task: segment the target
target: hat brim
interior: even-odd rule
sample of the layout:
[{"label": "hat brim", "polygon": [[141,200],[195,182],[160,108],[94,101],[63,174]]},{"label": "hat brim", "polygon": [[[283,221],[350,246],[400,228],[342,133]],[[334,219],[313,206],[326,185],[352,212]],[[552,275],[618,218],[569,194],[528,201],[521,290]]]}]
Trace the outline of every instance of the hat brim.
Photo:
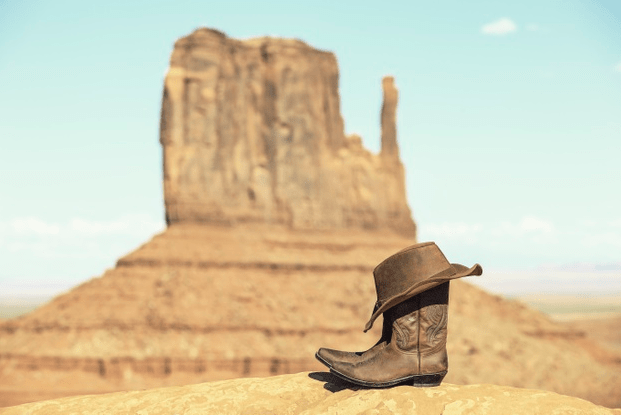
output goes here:
[{"label": "hat brim", "polygon": [[[369,321],[366,323],[364,331],[365,332],[372,328],[374,321],[384,312],[392,307],[421,293],[427,290],[435,287],[443,283],[451,280],[468,276],[477,276],[482,275],[482,267],[478,263],[469,268],[460,264],[452,264],[450,268],[417,283],[404,292],[396,295],[383,302],[373,313]],[[446,272],[452,270],[453,272]]]}]

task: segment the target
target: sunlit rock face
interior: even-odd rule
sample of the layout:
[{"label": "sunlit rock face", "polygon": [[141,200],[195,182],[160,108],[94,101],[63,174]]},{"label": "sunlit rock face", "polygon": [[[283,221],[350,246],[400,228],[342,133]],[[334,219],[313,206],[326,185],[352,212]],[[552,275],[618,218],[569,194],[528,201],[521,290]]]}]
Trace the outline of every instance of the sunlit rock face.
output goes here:
[{"label": "sunlit rock face", "polygon": [[621,415],[621,409],[608,409],[578,398],[565,396],[550,392],[492,385],[474,385],[462,386],[447,384],[434,388],[417,388],[406,386],[384,389],[357,389],[340,382],[329,374],[314,372],[265,378],[241,379],[143,391],[125,392],[95,396],[80,396],[24,405],[6,409],[5,415],[30,414],[104,413],[113,414],[146,413],[153,415],[196,413],[215,414],[288,414],[292,415],[355,414],[451,415],[470,414],[492,415],[501,414],[525,415],[536,414],[564,415],[569,414],[596,415]]},{"label": "sunlit rock face", "polygon": [[381,116],[382,130],[382,151],[377,156],[364,149],[359,136],[345,136],[338,92],[339,73],[335,54],[315,49],[298,40],[263,38],[242,41],[230,39],[216,30],[200,29],[176,42],[165,81],[161,121],[161,139],[164,155],[164,182],[166,217],[169,224],[180,222],[211,222],[231,224],[245,222],[284,224],[295,229],[388,228],[414,238],[416,228],[406,201],[403,165],[399,158],[396,134],[396,116],[397,94],[392,78],[383,81],[385,100]]}]

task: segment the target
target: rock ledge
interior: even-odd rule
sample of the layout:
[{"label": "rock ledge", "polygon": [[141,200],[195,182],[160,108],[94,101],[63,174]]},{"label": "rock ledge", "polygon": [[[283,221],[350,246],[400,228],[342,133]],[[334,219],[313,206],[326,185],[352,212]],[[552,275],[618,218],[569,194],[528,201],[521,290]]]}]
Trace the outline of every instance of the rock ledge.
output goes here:
[{"label": "rock ledge", "polygon": [[404,386],[380,390],[351,388],[327,372],[303,372],[297,374],[263,378],[247,378],[141,391],[122,392],[100,395],[79,396],[26,404],[0,410],[3,415],[20,414],[44,414],[48,415],[73,413],[92,414],[187,414],[307,414],[423,414],[427,415],[490,414],[621,414],[621,409],[608,409],[578,398],[565,396],[550,392],[484,384],[463,386],[447,384],[434,388],[416,388]]}]

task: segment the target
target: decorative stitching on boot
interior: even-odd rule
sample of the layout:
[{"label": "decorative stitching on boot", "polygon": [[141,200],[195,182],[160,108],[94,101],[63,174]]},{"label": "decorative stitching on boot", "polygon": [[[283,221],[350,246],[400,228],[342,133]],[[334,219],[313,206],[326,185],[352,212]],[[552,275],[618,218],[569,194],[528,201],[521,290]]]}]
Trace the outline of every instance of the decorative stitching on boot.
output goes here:
[{"label": "decorative stitching on boot", "polygon": [[396,320],[394,324],[395,330],[397,335],[396,340],[397,346],[402,350],[406,352],[418,351],[419,315],[419,311],[415,311]]},{"label": "decorative stitching on boot", "polygon": [[427,339],[430,344],[436,343],[438,337],[442,332],[446,332],[447,325],[448,319],[447,313],[447,309],[446,305],[435,304],[437,305],[431,305],[425,308],[425,312],[426,316],[431,322],[429,329],[427,333]]},{"label": "decorative stitching on boot", "polygon": [[446,347],[446,340],[448,317],[448,312],[447,305],[443,304],[434,304],[428,306],[421,310],[422,314],[420,319],[425,319],[430,323],[426,333],[428,349],[420,351],[422,356],[428,356],[440,351]]},{"label": "decorative stitching on boot", "polygon": [[409,334],[406,329],[401,327],[398,321],[394,323],[394,327],[397,335],[397,346],[401,349],[406,349],[408,341],[409,341]]},{"label": "decorative stitching on boot", "polygon": [[434,354],[443,350],[446,346],[446,341],[442,341],[433,347],[420,353],[420,356],[426,357]]}]

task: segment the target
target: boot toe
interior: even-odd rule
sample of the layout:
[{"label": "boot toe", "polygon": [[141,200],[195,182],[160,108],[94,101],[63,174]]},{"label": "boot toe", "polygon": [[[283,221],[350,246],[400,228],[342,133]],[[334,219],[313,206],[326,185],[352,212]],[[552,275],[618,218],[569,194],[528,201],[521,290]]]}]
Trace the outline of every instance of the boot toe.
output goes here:
[{"label": "boot toe", "polygon": [[330,371],[342,379],[346,380],[355,384],[362,385],[365,383],[363,379],[359,379],[359,377],[355,369],[355,365],[347,362],[336,362],[330,367]]},{"label": "boot toe", "polygon": [[318,360],[329,368],[331,368],[333,364],[341,359],[346,358],[345,356],[352,353],[350,352],[345,352],[337,350],[326,348],[320,348],[315,355]]}]

